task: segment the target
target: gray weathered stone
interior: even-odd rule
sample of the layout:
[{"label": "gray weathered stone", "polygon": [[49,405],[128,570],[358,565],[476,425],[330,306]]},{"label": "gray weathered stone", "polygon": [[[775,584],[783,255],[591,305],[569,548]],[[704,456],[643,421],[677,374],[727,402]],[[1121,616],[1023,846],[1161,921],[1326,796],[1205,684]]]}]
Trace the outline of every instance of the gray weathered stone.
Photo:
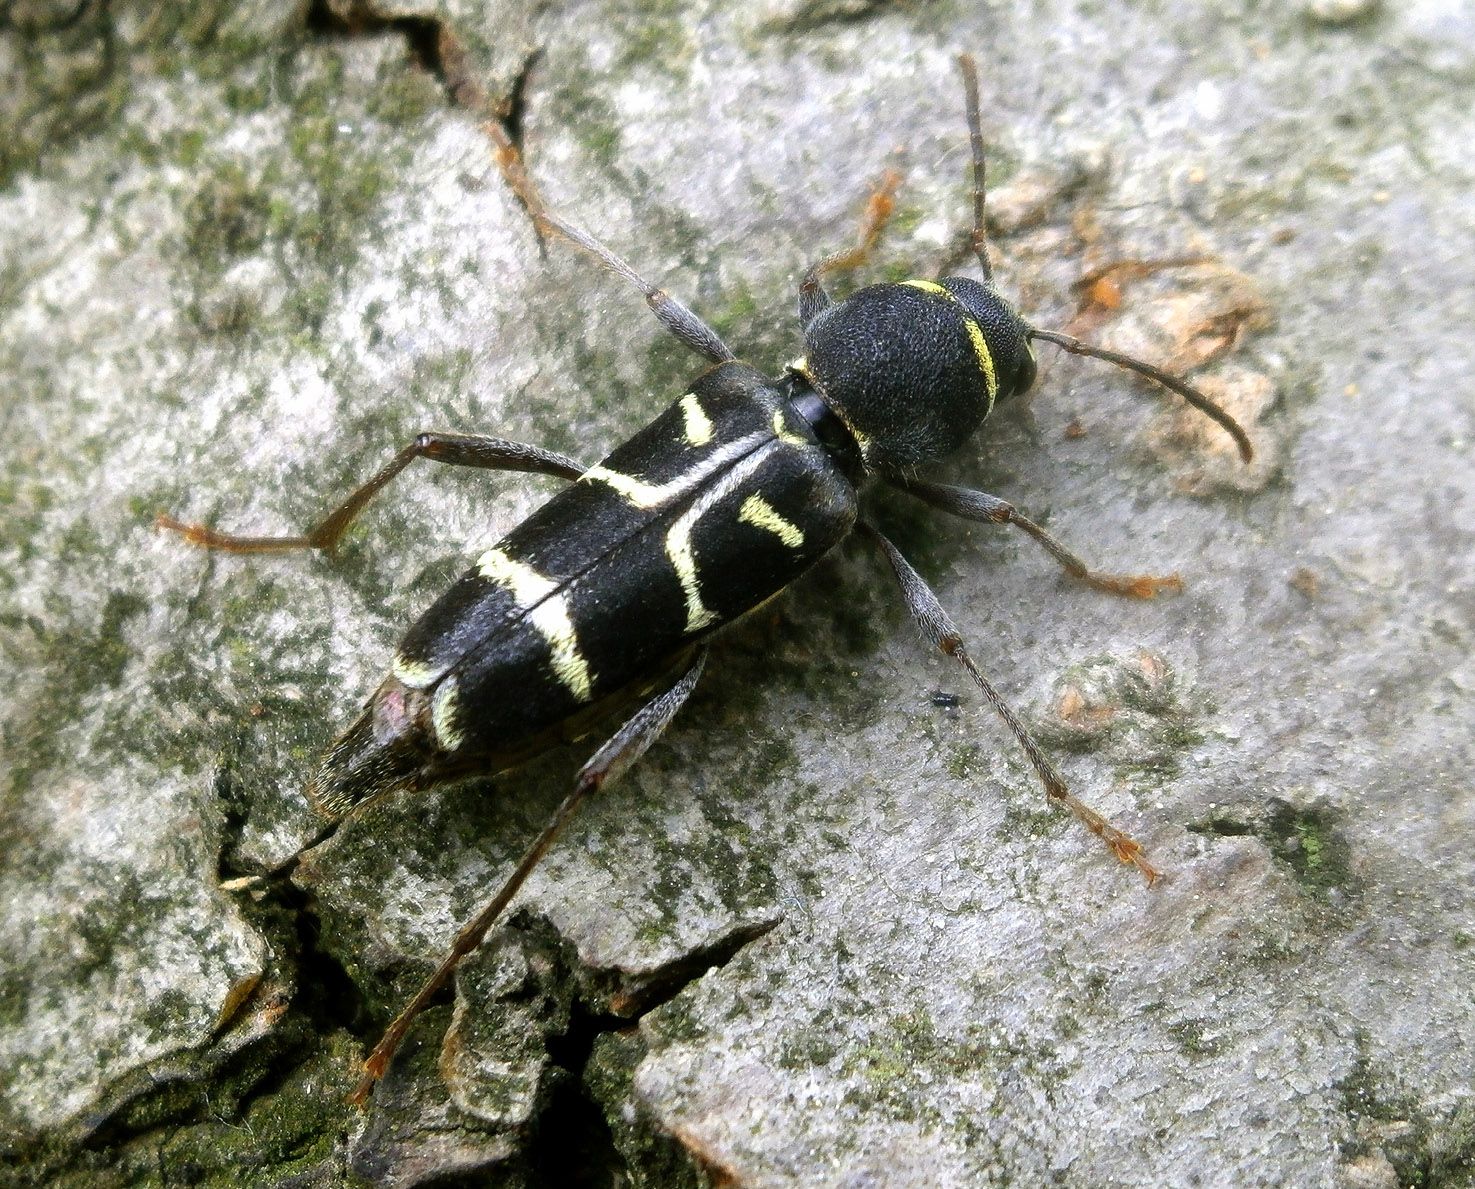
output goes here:
[{"label": "gray weathered stone", "polygon": [[[893,498],[873,508],[968,632],[972,653],[1041,734],[1079,794],[1140,837],[1168,878],[1152,892],[1042,797],[1023,759],[957,670],[924,652],[879,559],[859,540],[725,641],[678,725],[626,782],[594,804],[528,884],[512,921],[466,969],[455,1008],[429,1013],[363,1116],[343,1104],[358,1056],[561,796],[584,751],[557,752],[509,776],[372,805],[309,856],[284,894],[245,879],[314,836],[303,776],[376,682],[401,629],[465,563],[552,491],[552,480],[414,470],[378,501],[337,558],[209,556],[151,528],[158,511],[263,533],[298,531],[419,429],[491,431],[594,459],[660,409],[697,369],[622,286],[561,244],[541,249],[476,124],[395,29],[260,6],[10,9],[0,36],[0,384],[0,640],[8,680],[0,697],[0,1118],[6,1174],[23,1183],[142,1183],[188,1167],[205,1183],[417,1185],[450,1174],[512,1185],[554,1183],[575,1163],[661,1186],[712,1175],[745,1185],[1367,1185],[1464,1183],[1475,1160],[1472,723],[1475,188],[1469,154],[1475,23],[1460,5],[1376,6],[1335,27],[1312,6],[901,6],[770,1],[738,5],[422,6],[465,50],[466,76],[500,99],[522,78],[526,160],[551,203],[712,320],[744,358],[776,370],[797,351],[793,291],[806,263],[849,241],[870,187],[888,164],[904,171],[897,213],[866,277],[930,274],[957,259],[969,203],[957,50],[980,58],[1000,279],[1035,322],[1188,366],[1250,425],[1260,460],[1244,469],[1212,430],[1110,367],[1043,354],[1040,387],[937,473],[1009,498],[1101,566],[1182,574],[1182,597],[1132,604],[1072,587],[1023,536],[916,514]],[[1191,258],[1193,268],[1114,273],[1082,295],[1071,284],[1115,261]]]}]

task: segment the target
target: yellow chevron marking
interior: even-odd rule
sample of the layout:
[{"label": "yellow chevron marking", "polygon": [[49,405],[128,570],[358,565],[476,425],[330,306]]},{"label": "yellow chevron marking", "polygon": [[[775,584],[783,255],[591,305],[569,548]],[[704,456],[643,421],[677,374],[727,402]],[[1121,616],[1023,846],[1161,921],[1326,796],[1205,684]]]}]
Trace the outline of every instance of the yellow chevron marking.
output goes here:
[{"label": "yellow chevron marking", "polygon": [[442,749],[455,752],[464,742],[464,733],[455,725],[459,706],[459,686],[453,674],[440,683],[432,698],[431,717],[435,736]]},{"label": "yellow chevron marking", "polygon": [[797,549],[802,545],[804,538],[802,530],[779,514],[761,495],[755,494],[748,497],[739,510],[738,521],[749,523],[773,533],[788,547]]},{"label": "yellow chevron marking", "polygon": [[965,328],[969,336],[976,359],[984,376],[988,401],[985,417],[991,412],[996,398],[998,384],[992,355],[980,326],[955,295],[940,285],[929,281],[913,279],[901,283],[949,300],[961,309]]},{"label": "yellow chevron marking", "polygon": [[704,446],[710,441],[713,433],[713,426],[710,419],[702,408],[695,394],[689,393],[681,398],[679,403],[683,413],[685,438],[688,444],[694,447]]},{"label": "yellow chevron marking", "polygon": [[587,663],[579,650],[576,632],[570,617],[567,596],[558,592],[556,583],[525,564],[514,560],[498,549],[490,549],[477,562],[478,573],[509,590],[520,609],[526,612],[528,621],[544,638],[550,648],[552,671],[578,701],[587,701],[591,698],[592,682]]}]

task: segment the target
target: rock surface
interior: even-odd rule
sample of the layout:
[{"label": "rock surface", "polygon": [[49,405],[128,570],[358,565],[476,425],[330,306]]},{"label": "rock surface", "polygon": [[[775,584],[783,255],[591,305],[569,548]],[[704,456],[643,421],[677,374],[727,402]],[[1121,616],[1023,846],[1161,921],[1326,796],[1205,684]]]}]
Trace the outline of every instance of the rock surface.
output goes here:
[{"label": "rock surface", "polygon": [[[573,1184],[800,1186],[1459,1185],[1475,1180],[1475,791],[1475,466],[1475,165],[1475,22],[1464,5],[949,6],[777,0],[731,5],[179,6],[12,4],[0,25],[0,427],[0,836],[0,1179],[20,1184]],[[494,432],[595,460],[679,393],[700,364],[663,337],[635,294],[564,245],[541,246],[498,172],[474,105],[509,98],[530,169],[551,203],[705,315],[746,359],[775,372],[797,352],[796,277],[846,242],[881,171],[900,169],[899,207],[864,279],[967,270],[967,142],[954,54],[981,63],[997,276],[1032,321],[1185,368],[1250,427],[1259,458],[1245,468],[1217,431],[1111,367],[1042,352],[1041,384],[937,474],[1008,498],[1103,568],[1181,573],[1183,596],[1134,604],[1072,586],[1028,539],[876,500],[871,512],[934,585],[982,663],[1089,801],[1140,838],[1167,878],[1151,891],[1042,797],[1025,761],[963,674],[920,644],[881,559],[859,538],[723,642],[693,703],[633,775],[590,808],[529,883],[510,922],[464,968],[454,1006],[429,1012],[364,1114],[342,1103],[366,1047],[558,801],[585,752],[561,750],[511,774],[368,807],[269,893],[250,879],[315,836],[303,777],[378,680],[401,629],[466,563],[550,493],[552,480],[412,468],[365,516],[336,558],[211,556],[153,528],[158,511],[263,534],[299,531],[420,429]]]}]

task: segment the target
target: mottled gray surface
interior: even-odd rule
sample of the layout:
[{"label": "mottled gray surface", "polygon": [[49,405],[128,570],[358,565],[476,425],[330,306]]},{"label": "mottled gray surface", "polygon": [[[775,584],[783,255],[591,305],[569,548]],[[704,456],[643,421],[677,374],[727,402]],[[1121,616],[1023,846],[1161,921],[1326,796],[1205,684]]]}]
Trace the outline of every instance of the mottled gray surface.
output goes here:
[{"label": "mottled gray surface", "polygon": [[[653,414],[697,369],[621,286],[562,245],[543,254],[471,114],[413,61],[403,27],[348,36],[269,5],[199,7],[175,26],[146,7],[10,5],[0,26],[0,431],[0,833],[0,1177],[22,1183],[149,1184],[188,1169],[199,1183],[562,1184],[570,1161],[647,1184],[840,1185],[1463,1185],[1475,1179],[1472,719],[1475,173],[1475,18],[1466,4],[1396,6],[763,4],[432,7],[465,49],[469,76],[503,97],[537,50],[525,95],[526,157],[551,201],[710,318],[746,359],[775,370],[797,350],[792,294],[805,264],[849,240],[869,188],[888,164],[904,171],[897,215],[867,277],[936,273],[969,219],[957,50],[980,58],[1001,280],[1035,321],[1185,365],[1250,423],[1262,460],[1242,469],[1217,437],[1109,367],[1048,357],[1038,392],[938,473],[1010,498],[1099,564],[1183,574],[1184,596],[1131,604],[1069,585],[1024,537],[888,505],[875,512],[952,608],[983,665],[1059,758],[1076,791],[1141,838],[1168,878],[1152,892],[1042,796],[1021,756],[960,673],[921,647],[878,557],[858,540],[723,644],[679,725],[628,781],[592,807],[527,886],[520,914],[467,965],[455,1007],[432,1011],[363,1116],[341,1103],[364,1047],[561,795],[582,753],[558,752],[510,776],[374,805],[308,858],[287,894],[261,898],[220,886],[284,858],[313,833],[303,775],[378,679],[401,628],[465,563],[552,491],[552,480],[412,470],[365,518],[336,559],[212,557],[150,527],[158,510],[257,532],[295,532],[421,428],[498,432],[594,459]],[[1126,278],[1118,314],[1077,296],[1071,282],[1110,261],[1191,258],[1198,266]],[[681,987],[629,1032],[608,1027]]]}]

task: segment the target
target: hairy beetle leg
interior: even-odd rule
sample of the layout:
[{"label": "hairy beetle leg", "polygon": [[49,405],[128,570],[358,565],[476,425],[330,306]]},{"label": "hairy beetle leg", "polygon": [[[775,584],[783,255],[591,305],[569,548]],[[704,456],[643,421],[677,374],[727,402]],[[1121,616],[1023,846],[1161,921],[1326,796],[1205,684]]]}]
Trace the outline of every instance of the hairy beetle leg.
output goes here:
[{"label": "hairy beetle leg", "polygon": [[302,549],[334,550],[349,527],[372,498],[414,460],[423,457],[443,464],[503,471],[546,474],[570,480],[578,479],[585,469],[582,464],[566,456],[531,445],[493,437],[422,432],[305,536],[266,537],[229,534],[202,524],[182,522],[161,512],[156,518],[155,526],[178,533],[191,543],[201,547],[239,553],[281,552]]},{"label": "hairy beetle leg", "polygon": [[995,688],[967,653],[961,635],[935,594],[895,546],[874,527],[862,522],[859,527],[876,541],[892,566],[909,610],[929,643],[958,662],[970,675],[1021,746],[1040,779],[1049,798],[1066,806],[1124,862],[1135,865],[1151,886],[1161,875],[1144,857],[1139,844],[1069,792],[1064,780]]},{"label": "hairy beetle leg", "polygon": [[642,706],[580,769],[572,789],[493,898],[459,933],[440,965],[390,1025],[363,1065],[364,1076],[347,1101],[362,1106],[388,1065],[412,1022],[451,978],[463,958],[476,949],[584,800],[626,772],[657,740],[687,700],[702,674],[708,651],[703,645],[674,685]]},{"label": "hairy beetle leg", "polygon": [[642,292],[651,311],[670,333],[712,364],[735,360],[736,356],[716,332],[695,312],[644,278],[630,265],[591,234],[549,209],[526,171],[519,152],[500,123],[494,120],[482,126],[497,148],[496,159],[506,181],[525,208],[539,235],[563,237],[595,257],[606,269],[617,274]]},{"label": "hairy beetle leg", "polygon": [[1041,527],[1021,514],[1008,502],[983,492],[955,486],[930,483],[892,476],[891,483],[939,510],[963,519],[986,523],[1013,524],[1039,542],[1070,576],[1109,593],[1144,599],[1155,597],[1160,592],[1180,593],[1184,587],[1180,577],[1175,574],[1165,576],[1110,574],[1092,570],[1079,558]]},{"label": "hairy beetle leg", "polygon": [[864,264],[894,210],[894,196],[901,179],[900,173],[887,169],[867,203],[854,247],[827,255],[809,269],[801,282],[798,303],[800,327],[805,329],[817,314],[830,306],[831,300],[821,284],[821,278],[829,272],[854,270]]}]

